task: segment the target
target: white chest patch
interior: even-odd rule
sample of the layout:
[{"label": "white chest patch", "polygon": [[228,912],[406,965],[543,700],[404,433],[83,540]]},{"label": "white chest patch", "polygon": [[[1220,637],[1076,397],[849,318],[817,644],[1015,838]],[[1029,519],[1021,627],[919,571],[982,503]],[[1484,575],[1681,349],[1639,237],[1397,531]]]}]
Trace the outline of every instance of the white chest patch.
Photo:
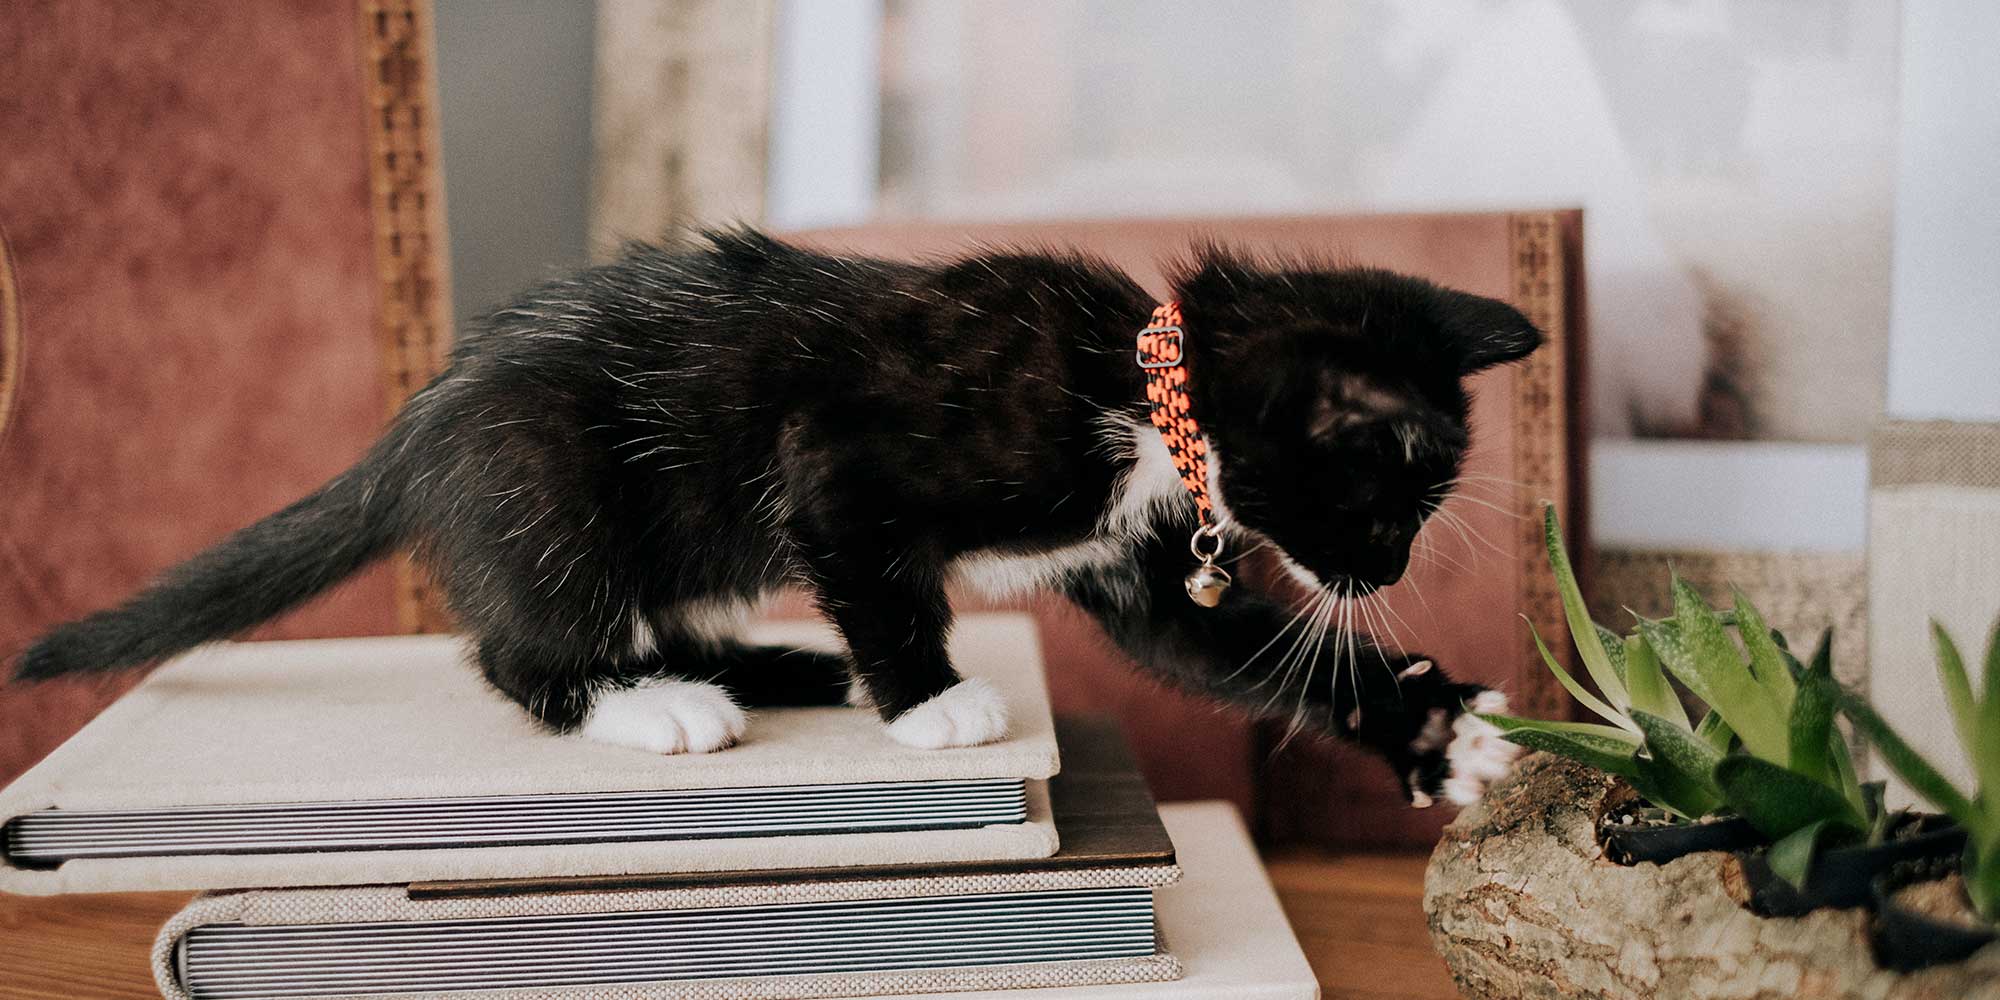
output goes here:
[{"label": "white chest patch", "polygon": [[1120,459],[1129,463],[1090,536],[1074,544],[1031,554],[980,553],[957,560],[951,567],[952,578],[996,599],[1015,597],[1059,583],[1069,572],[1113,563],[1127,557],[1135,544],[1150,539],[1154,515],[1165,506],[1187,500],[1162,439],[1150,426],[1123,419],[1107,419],[1104,434],[1106,443]]}]

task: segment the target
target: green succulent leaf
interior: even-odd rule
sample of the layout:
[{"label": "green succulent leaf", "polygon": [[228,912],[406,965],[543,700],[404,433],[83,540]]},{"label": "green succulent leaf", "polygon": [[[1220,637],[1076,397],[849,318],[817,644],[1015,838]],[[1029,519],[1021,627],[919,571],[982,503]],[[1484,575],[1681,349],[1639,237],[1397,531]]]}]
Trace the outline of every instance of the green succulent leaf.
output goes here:
[{"label": "green succulent leaf", "polygon": [[1962,866],[1967,893],[1977,912],[1988,921],[2000,922],[2000,851],[1991,846],[1983,850],[1969,842]]},{"label": "green succulent leaf", "polygon": [[1791,712],[1788,765],[1791,769],[1816,781],[1837,787],[1841,784],[1831,762],[1833,726],[1838,690],[1830,674],[1819,671],[1816,664],[1797,685]]},{"label": "green succulent leaf", "polygon": [[1979,711],[1960,652],[1951,636],[1939,621],[1931,619],[1929,623],[1939,677],[1959,738],[1969,759],[1976,759],[1979,752]]},{"label": "green succulent leaf", "polygon": [[1641,621],[1638,628],[1662,665],[1722,717],[1752,753],[1777,761],[1784,761],[1789,749],[1784,718],[1777,716],[1762,690],[1743,663],[1728,636],[1712,612],[1685,583],[1674,580],[1676,615],[1673,625]]},{"label": "green succulent leaf", "polygon": [[1624,664],[1624,673],[1633,708],[1660,715],[1684,728],[1691,728],[1691,724],[1677,694],[1668,682],[1653,651],[1641,636],[1636,635],[1620,638],[1613,647],[1621,651],[1617,659]]},{"label": "green succulent leaf", "polygon": [[1559,722],[1519,718],[1501,715],[1481,715],[1480,717],[1502,730],[1504,738],[1526,748],[1554,753],[1609,773],[1629,778],[1637,774],[1633,759],[1640,745],[1640,739],[1622,729],[1589,723]]},{"label": "green succulent leaf", "polygon": [[1696,735],[1712,746],[1720,753],[1726,753],[1731,749],[1735,736],[1734,732],[1720,714],[1711,709],[1703,716],[1695,731]]},{"label": "green succulent leaf", "polygon": [[1717,810],[1724,802],[1710,780],[1697,781],[1653,758],[1638,755],[1634,760],[1635,774],[1624,776],[1637,792],[1649,801],[1683,819],[1692,821]]},{"label": "green succulent leaf", "polygon": [[1614,673],[1623,681],[1626,677],[1626,667],[1622,637],[1607,627],[1593,622],[1593,627],[1598,637],[1600,645],[1604,648]]},{"label": "green succulent leaf", "polygon": [[1608,701],[1620,711],[1630,705],[1630,698],[1599,636],[1597,625],[1590,617],[1564,544],[1554,504],[1544,506],[1544,534],[1549,559],[1558,587],[1572,639],[1587,672]]},{"label": "green succulent leaf", "polygon": [[1771,630],[1759,612],[1741,590],[1732,588],[1737,631],[1749,656],[1752,670],[1758,683],[1763,687],[1780,715],[1790,715],[1795,694],[1794,679],[1783,658],[1783,652],[1773,639]]},{"label": "green succulent leaf", "polygon": [[1523,620],[1527,621],[1535,644],[1546,666],[1568,692],[1588,709],[1608,721],[1636,735],[1638,730],[1623,713],[1592,693],[1579,682],[1557,661],[1532,622],[1523,615]]},{"label": "green succulent leaf", "polygon": [[1786,881],[1795,889],[1803,892],[1822,840],[1831,828],[1826,819],[1811,823],[1774,842],[1766,852],[1766,861],[1773,873]]},{"label": "green succulent leaf", "polygon": [[1707,790],[1719,799],[1720,790],[1713,781],[1712,772],[1724,755],[1686,728],[1650,713],[1635,710],[1631,717],[1645,735],[1645,748],[1655,763],[1686,777],[1688,781]]},{"label": "green succulent leaf", "polygon": [[1712,770],[1722,755],[1685,728],[1653,714],[1635,710],[1631,716],[1646,735],[1644,752],[1635,758],[1636,778],[1631,780],[1638,791],[1652,801],[1690,819],[1711,813],[1723,803],[1722,793],[1712,779]]},{"label": "green succulent leaf", "polygon": [[1870,804],[1860,782],[1845,738],[1837,727],[1830,729],[1828,740],[1828,759],[1833,770],[1836,786],[1860,815],[1873,817],[1884,811]]},{"label": "green succulent leaf", "polygon": [[[1984,658],[1984,694],[1979,708],[1977,734],[1970,752],[1973,764],[1982,784],[1982,796],[1989,799],[1989,809],[2000,809],[2000,618],[1997,618],[1990,632]],[[2000,816],[1996,816],[1996,825],[2000,825]]]},{"label": "green succulent leaf", "polygon": [[1979,828],[1983,818],[1979,809],[1912,748],[1863,699],[1843,689],[1838,696],[1839,707],[1881,756],[1884,762],[1918,794],[1970,830]]},{"label": "green succulent leaf", "polygon": [[1715,767],[1714,778],[1728,805],[1766,836],[1779,840],[1810,824],[1821,821],[1859,833],[1866,833],[1866,822],[1839,792],[1761,757],[1739,754],[1726,757]]}]

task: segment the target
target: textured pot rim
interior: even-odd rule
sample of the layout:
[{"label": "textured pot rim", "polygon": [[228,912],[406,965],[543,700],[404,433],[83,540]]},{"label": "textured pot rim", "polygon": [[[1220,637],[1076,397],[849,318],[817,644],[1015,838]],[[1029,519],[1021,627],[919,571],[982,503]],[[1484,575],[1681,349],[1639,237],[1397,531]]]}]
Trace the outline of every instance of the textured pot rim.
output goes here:
[{"label": "textured pot rim", "polygon": [[[1588,898],[1592,892],[1631,892],[1630,877],[1657,887],[1661,898],[1692,906],[1726,906],[1734,919],[1766,927],[1803,947],[1785,957],[1813,969],[1815,953],[1846,969],[1841,984],[1871,982],[1892,996],[1957,996],[1928,992],[1939,976],[1981,987],[1965,995],[2000,1000],[2000,970],[1990,946],[1919,971],[1896,967],[1871,945],[1879,922],[1863,908],[1826,908],[1798,916],[1763,916],[1748,906],[1748,883],[1739,851],[1694,852],[1662,864],[1619,864],[1601,852],[1605,818],[1638,796],[1625,783],[1553,754],[1529,754],[1514,777],[1492,787],[1488,799],[1446,829],[1426,871],[1424,901],[1433,941],[1465,996],[1519,996],[1513,992],[1479,992],[1497,987],[1517,991],[1524,966],[1495,965],[1494,948],[1513,953],[1521,942],[1502,945],[1477,930],[1481,914],[1513,909],[1493,892],[1520,892],[1538,871]],[[1599,944],[1618,952],[1616,925],[1595,923]],[[1567,909],[1536,903],[1544,918],[1570,927]],[[1509,861],[1498,871],[1488,867],[1490,855],[1501,845]],[[1673,935],[1674,941],[1697,942],[1701,938]],[[1825,929],[1806,933],[1805,921]],[[1561,858],[1583,858],[1581,866]],[[1836,939],[1821,936],[1837,928]]]}]

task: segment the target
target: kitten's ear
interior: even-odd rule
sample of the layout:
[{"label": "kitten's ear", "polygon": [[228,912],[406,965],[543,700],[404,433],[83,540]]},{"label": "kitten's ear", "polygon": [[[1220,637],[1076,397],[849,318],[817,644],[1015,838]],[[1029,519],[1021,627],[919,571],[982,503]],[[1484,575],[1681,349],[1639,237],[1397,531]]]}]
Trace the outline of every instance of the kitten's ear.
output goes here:
[{"label": "kitten's ear", "polygon": [[1470,374],[1498,364],[1519,360],[1542,344],[1542,334],[1519,310],[1501,301],[1451,290],[1440,290],[1433,305],[1434,319],[1446,342],[1456,355],[1460,374]]}]

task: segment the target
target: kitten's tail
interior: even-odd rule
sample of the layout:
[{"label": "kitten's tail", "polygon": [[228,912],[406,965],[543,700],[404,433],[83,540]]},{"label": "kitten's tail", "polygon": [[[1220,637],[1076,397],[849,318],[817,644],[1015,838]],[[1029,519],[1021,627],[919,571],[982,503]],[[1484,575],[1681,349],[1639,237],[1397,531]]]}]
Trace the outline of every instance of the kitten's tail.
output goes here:
[{"label": "kitten's tail", "polygon": [[144,665],[208,642],[229,638],[311,599],[383,554],[400,540],[400,476],[394,475],[389,439],[383,440],[363,461],[290,506],[245,528],[172,569],[123,604],[56,627],[22,653],[14,671],[19,680],[39,680],[67,674],[106,672]]}]

